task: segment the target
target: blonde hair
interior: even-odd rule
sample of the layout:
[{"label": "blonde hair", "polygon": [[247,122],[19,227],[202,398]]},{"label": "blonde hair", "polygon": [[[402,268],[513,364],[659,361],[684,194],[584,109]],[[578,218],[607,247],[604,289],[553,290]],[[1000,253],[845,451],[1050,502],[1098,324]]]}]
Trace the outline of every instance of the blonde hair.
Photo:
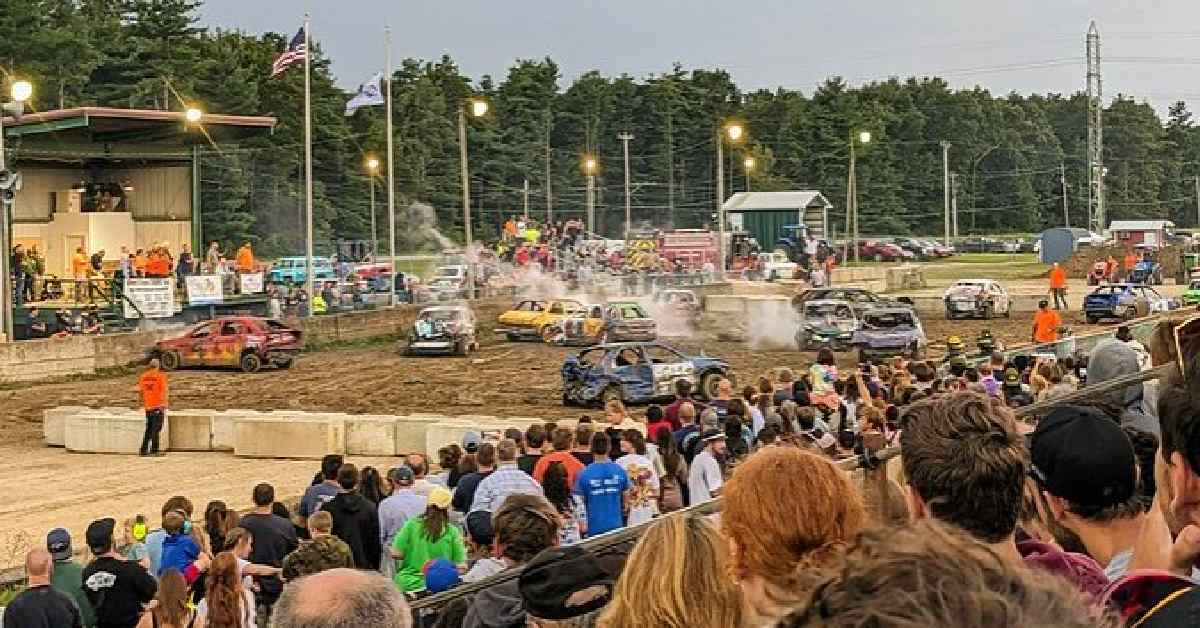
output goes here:
[{"label": "blonde hair", "polygon": [[332,518],[329,512],[321,510],[310,515],[307,521],[309,528],[324,533],[330,532],[332,527]]},{"label": "blonde hair", "polygon": [[623,402],[619,400],[614,399],[609,401],[605,405],[605,410],[606,414],[618,414],[625,415],[627,412]]},{"label": "blonde hair", "polygon": [[631,628],[645,626],[672,628],[723,628],[741,625],[741,596],[728,574],[726,563],[728,554],[723,540],[715,525],[698,515],[663,517],[650,526],[634,548],[616,585],[612,601],[607,606],[597,622],[598,628]]}]

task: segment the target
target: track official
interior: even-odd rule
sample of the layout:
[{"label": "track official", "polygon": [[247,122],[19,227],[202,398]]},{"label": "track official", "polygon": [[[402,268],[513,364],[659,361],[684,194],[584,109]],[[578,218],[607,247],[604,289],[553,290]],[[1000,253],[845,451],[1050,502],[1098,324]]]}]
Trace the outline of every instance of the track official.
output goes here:
[{"label": "track official", "polygon": [[168,382],[165,373],[159,369],[160,364],[158,359],[151,359],[147,370],[139,377],[138,388],[145,409],[146,425],[142,442],[138,453],[143,456],[158,456],[165,454],[159,450],[160,435],[164,422],[168,396]]}]

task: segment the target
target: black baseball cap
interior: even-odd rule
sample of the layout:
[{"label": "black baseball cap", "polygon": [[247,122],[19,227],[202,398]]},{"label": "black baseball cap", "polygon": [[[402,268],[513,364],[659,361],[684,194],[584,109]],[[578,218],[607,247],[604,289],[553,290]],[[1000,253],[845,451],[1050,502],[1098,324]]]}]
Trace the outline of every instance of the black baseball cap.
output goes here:
[{"label": "black baseball cap", "polygon": [[565,620],[584,615],[602,608],[611,600],[615,577],[590,553],[579,545],[563,547],[553,547],[542,551],[527,564],[519,577],[518,586],[526,610],[532,617],[548,620]]},{"label": "black baseball cap", "polygon": [[48,533],[47,538],[47,549],[51,554],[54,560],[59,561],[70,559],[72,555],[71,538],[69,532],[63,528],[55,528]]},{"label": "black baseball cap", "polygon": [[471,540],[476,544],[480,546],[491,546],[494,541],[494,530],[492,522],[492,512],[484,510],[480,510],[469,513],[465,521],[465,526]]},{"label": "black baseball cap", "polygon": [[1137,475],[1137,461],[1132,443],[1116,422],[1098,409],[1080,406],[1060,406],[1040,421],[1032,436],[1030,450],[1034,476],[1042,487],[1051,494],[1078,505],[1099,508],[1120,504],[1132,497],[1136,489]]},{"label": "black baseball cap", "polygon": [[111,518],[104,518],[93,521],[87,528],[85,536],[88,547],[96,554],[102,553],[111,547],[113,540],[113,535],[116,525],[115,519]]}]

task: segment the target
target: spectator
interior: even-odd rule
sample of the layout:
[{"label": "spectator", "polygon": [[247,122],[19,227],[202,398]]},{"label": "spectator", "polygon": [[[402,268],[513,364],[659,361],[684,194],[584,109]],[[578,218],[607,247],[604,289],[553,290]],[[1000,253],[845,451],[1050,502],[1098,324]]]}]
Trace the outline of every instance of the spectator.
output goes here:
[{"label": "spectator", "polygon": [[647,456],[646,444],[641,432],[631,429],[622,432],[621,445],[622,456],[616,460],[616,464],[626,472],[630,487],[627,500],[627,525],[632,526],[647,522],[659,514],[658,503],[661,485],[658,471]]},{"label": "spectator", "polygon": [[591,445],[591,451],[594,461],[578,474],[573,492],[583,500],[587,517],[587,536],[595,536],[622,527],[624,522],[622,514],[623,496],[629,485],[627,473],[620,466],[609,461],[610,439],[605,433],[593,434]]},{"label": "spectator", "polygon": [[325,628],[337,626],[405,628],[412,628],[412,616],[404,597],[387,579],[372,573],[347,569],[333,569],[302,578],[290,584],[279,600],[276,615],[271,624],[272,628]]},{"label": "spectator", "polygon": [[82,566],[73,557],[71,538],[67,530],[59,527],[50,531],[47,536],[47,549],[54,561],[50,575],[50,582],[52,587],[71,598],[79,609],[84,626],[93,626],[95,622],[95,614],[83,588],[82,579]]},{"label": "spectator", "polygon": [[660,479],[660,495],[659,506],[661,511],[665,513],[683,508],[687,502],[688,464],[678,449],[672,433],[665,431],[659,431],[657,442],[659,453],[663,466],[663,473]]},{"label": "spectator", "polygon": [[476,582],[501,572],[506,568],[506,564],[501,558],[491,556],[495,538],[492,522],[492,514],[485,511],[477,511],[467,516],[465,524],[469,554],[474,560],[469,570],[462,578],[464,582]]},{"label": "spectator", "polygon": [[459,529],[448,521],[451,502],[449,490],[439,487],[430,494],[424,514],[408,520],[396,535],[391,546],[390,557],[399,562],[394,579],[397,587],[406,592],[415,593],[425,589],[425,580],[422,568],[428,561],[438,558],[445,558],[466,570],[466,551]]},{"label": "spectator", "polygon": [[491,443],[483,443],[474,459],[478,467],[476,472],[466,474],[460,479],[457,487],[454,491],[452,505],[457,512],[466,514],[471,510],[479,484],[493,472],[496,458],[496,447]]},{"label": "spectator", "polygon": [[681,428],[683,424],[679,416],[679,411],[683,404],[687,403],[691,403],[692,383],[688,380],[684,379],[679,379],[674,382],[675,400],[664,409],[664,419],[670,423],[672,427],[672,431],[677,431]]},{"label": "spectator", "polygon": [[656,442],[656,436],[659,431],[663,431],[672,432],[674,428],[670,422],[666,420],[662,408],[656,405],[650,405],[646,411],[646,438],[652,442]]},{"label": "spectator", "polygon": [[1005,404],[1010,408],[1017,408],[1027,406],[1032,404],[1033,400],[1032,396],[1021,381],[1020,372],[1015,368],[1009,368],[1005,371],[1003,385],[1001,389]]},{"label": "spectator", "polygon": [[1121,624],[1108,614],[1086,606],[1080,596],[1059,578],[1020,568],[974,540],[950,528],[928,521],[904,528],[877,528],[866,532],[831,575],[823,579],[810,599],[780,621],[777,628],[845,628],[863,626],[894,628],[922,626],[954,626],[958,628],[990,628],[996,626],[1037,626],[1061,628],[1116,628]]},{"label": "spectator", "polygon": [[319,511],[309,518],[309,527],[312,537],[310,541],[302,542],[299,547],[284,558],[281,574],[284,580],[291,581],[303,576],[334,568],[354,568],[354,560],[351,548],[343,541],[332,535],[332,518],[329,512]]},{"label": "spectator", "polygon": [[299,524],[304,526],[308,516],[321,509],[323,504],[333,499],[338,493],[340,488],[337,481],[338,470],[344,462],[343,456],[336,454],[327,454],[322,458],[319,476],[319,480],[305,490],[304,494],[300,501],[298,511],[300,519]]},{"label": "spectator", "polygon": [[1015,420],[1011,412],[981,393],[958,392],[921,401],[909,407],[902,418],[901,444],[904,475],[909,485],[909,508],[915,518],[931,518],[955,525],[992,547],[999,555],[1015,562],[1021,560],[1013,539],[1022,498],[1023,481],[1029,471],[1028,452],[1021,436],[1015,432]]},{"label": "spectator", "polygon": [[211,501],[205,508],[205,531],[208,535],[213,553],[226,550],[226,539],[232,529],[238,527],[239,517],[237,512],[229,509],[223,501]]},{"label": "spectator", "polygon": [[549,548],[541,552],[527,564],[518,581],[518,587],[523,605],[527,611],[529,624],[534,628],[562,628],[594,625],[596,618],[612,597],[614,575],[608,572],[597,558],[582,547]]},{"label": "spectator", "polygon": [[542,457],[542,449],[545,443],[547,435],[542,424],[535,424],[526,429],[524,437],[526,448],[525,452],[520,455],[517,460],[517,467],[531,477],[537,464]]},{"label": "spectator", "polygon": [[505,438],[498,443],[496,449],[499,461],[496,469],[479,483],[472,503],[468,512],[483,510],[495,513],[509,495],[519,494],[542,495],[542,489],[530,476],[519,469],[516,462],[517,445],[513,440]]},{"label": "spectator", "polygon": [[1047,503],[1056,521],[1081,539],[1089,554],[1103,567],[1109,581],[1117,581],[1127,570],[1145,520],[1137,491],[1137,461],[1132,444],[1115,422],[1098,410],[1077,406],[1059,406],[1043,418],[1033,434],[1031,444],[1032,474],[1045,494]]},{"label": "spectator", "polygon": [[679,405],[677,416],[681,426],[673,432],[673,436],[679,449],[682,453],[686,442],[690,436],[698,431],[699,427],[695,421],[695,416],[696,408],[691,402],[685,402]]},{"label": "spectator", "polygon": [[627,429],[636,429],[645,434],[647,429],[645,424],[632,418],[623,403],[618,400],[611,400],[605,404],[605,421],[604,430],[609,436],[611,442],[610,447],[610,452],[620,452],[621,432]]},{"label": "spectator", "polygon": [[694,458],[689,465],[689,477],[688,481],[690,505],[698,505],[712,500],[720,493],[723,482],[723,477],[718,457],[725,453],[725,434],[712,428],[704,432],[698,439],[703,448]]},{"label": "spectator", "polygon": [[572,492],[568,479],[568,473],[562,462],[554,462],[547,469],[542,483],[546,499],[556,510],[560,519],[560,545],[570,545],[580,542],[586,533],[586,511],[581,498]]},{"label": "spectator", "polygon": [[175,569],[168,569],[160,576],[158,590],[151,608],[141,616],[136,628],[192,628],[193,614],[189,606],[189,594],[188,585],[183,575]]},{"label": "spectator", "polygon": [[360,494],[369,501],[376,506],[388,496],[387,486],[384,483],[378,471],[375,467],[369,466],[362,469],[360,485],[361,484]]},{"label": "spectator", "polygon": [[[1087,386],[1099,385],[1114,379],[1141,372],[1137,353],[1128,344],[1116,339],[1107,339],[1100,342],[1089,355],[1087,365]],[[1146,401],[1144,385],[1139,382],[1101,395],[1102,400],[1120,409],[1120,424],[1156,435],[1160,434],[1160,427],[1154,411],[1155,400]]]},{"label": "spectator", "polygon": [[[295,530],[289,521],[274,514],[272,510],[275,497],[274,489],[270,484],[260,483],[254,487],[252,497],[254,508],[241,517],[240,524],[253,538],[253,546],[248,558],[249,562],[281,569],[283,559],[298,547],[298,541]],[[278,599],[282,590],[282,584],[278,577],[270,576],[255,577],[258,588],[256,595],[257,613],[260,624],[265,624],[271,618],[271,610]]]},{"label": "spectator", "polygon": [[[558,545],[558,517],[543,497],[532,495],[513,495],[493,516],[496,546],[501,549],[501,557],[509,568],[523,566],[544,550]],[[518,580],[512,579],[483,590],[474,597],[461,628],[524,628],[527,624],[526,611],[520,593]],[[604,434],[596,434],[594,442],[608,439]]]},{"label": "spectator", "polygon": [[86,531],[86,540],[89,548],[95,558],[83,569],[82,576],[85,593],[95,612],[97,628],[132,628],[137,625],[144,605],[153,599],[157,591],[157,583],[140,564],[124,560],[116,551],[113,537],[116,521],[110,517],[91,522]]},{"label": "spectator", "polygon": [[746,614],[760,625],[778,618],[810,591],[814,574],[834,564],[844,549],[863,528],[866,516],[859,492],[846,474],[822,457],[792,447],[775,447],[758,452],[736,468],[725,489],[721,528],[729,543],[731,573],[740,586]]},{"label": "spectator", "polygon": [[594,460],[591,450],[592,437],[594,433],[594,428],[590,421],[586,421],[580,420],[576,427],[574,443],[574,447],[571,451],[572,455],[584,466],[591,464]]},{"label": "spectator", "polygon": [[27,581],[27,588],[10,601],[3,614],[3,628],[83,628],[82,614],[71,597],[52,586],[51,579],[54,568],[54,561],[50,553],[46,549],[37,548],[28,552],[25,559],[25,570]]},{"label": "spectator", "polygon": [[200,554],[200,547],[191,536],[191,523],[183,512],[178,510],[168,513],[163,519],[163,528],[168,537],[164,541],[160,565],[155,575],[159,577],[168,570],[173,569],[182,573]]},{"label": "spectator", "polygon": [[460,476],[459,465],[464,453],[461,447],[455,443],[451,444],[438,449],[439,466],[440,470],[438,474],[429,477],[429,482],[448,488],[453,491],[456,486]]},{"label": "spectator", "polygon": [[228,551],[219,553],[213,561],[207,580],[205,597],[197,607],[194,628],[256,628],[255,600],[252,594],[243,585],[237,560],[233,553]]},{"label": "spectator", "polygon": [[389,473],[389,481],[392,487],[392,494],[380,504],[378,510],[381,547],[381,564],[384,575],[395,576],[395,562],[389,558],[387,553],[396,535],[408,520],[421,515],[426,510],[427,498],[416,494],[412,489],[414,475],[409,467],[405,465],[391,469]]},{"label": "spectator", "polygon": [[709,407],[716,410],[718,420],[723,421],[727,417],[730,403],[733,399],[733,385],[731,381],[725,378],[718,381],[716,398],[710,400]]},{"label": "spectator", "polygon": [[359,474],[355,465],[347,463],[342,465],[338,472],[338,482],[341,490],[338,495],[321,507],[321,510],[329,512],[333,519],[332,534],[350,546],[355,568],[379,570],[381,549],[377,541],[380,537],[379,521],[376,506],[356,491],[359,481]]},{"label": "spectator", "polygon": [[612,600],[602,612],[597,623],[598,628],[639,628],[643,626],[667,626],[681,628],[723,628],[744,625],[739,591],[729,575],[727,544],[713,523],[700,516],[682,515],[662,519],[649,527],[633,549],[617,583]]},{"label": "spectator", "polygon": [[414,477],[413,490],[416,494],[424,497],[428,496],[436,485],[430,482],[426,477],[429,471],[429,464],[426,458],[423,454],[409,454],[406,458],[405,463],[413,472]]},{"label": "spectator", "polygon": [[744,426],[741,420],[731,415],[724,423],[724,431],[726,447],[725,452],[725,458],[726,464],[731,465],[738,463],[750,453],[750,443],[745,440],[744,435]]},{"label": "spectator", "polygon": [[553,432],[551,438],[554,451],[540,458],[534,468],[532,475],[535,481],[544,486],[544,475],[549,466],[556,462],[562,464],[566,472],[568,489],[573,487],[578,473],[583,470],[585,465],[569,451],[572,449],[574,434],[569,428],[556,428]]},{"label": "spectator", "polygon": [[[163,544],[167,536],[165,529],[161,528],[148,533],[145,538],[145,545],[150,565],[148,569],[149,573],[154,574],[158,573],[161,559]],[[193,504],[188,498],[181,496],[173,496],[164,502],[161,513],[164,520],[171,511],[181,511],[185,513],[186,518],[190,519],[193,512]]]}]

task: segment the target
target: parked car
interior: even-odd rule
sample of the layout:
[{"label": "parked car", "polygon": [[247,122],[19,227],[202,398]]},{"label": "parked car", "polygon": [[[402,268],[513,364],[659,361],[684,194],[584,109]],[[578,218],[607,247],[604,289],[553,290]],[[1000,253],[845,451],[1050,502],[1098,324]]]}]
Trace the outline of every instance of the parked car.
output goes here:
[{"label": "parked car", "polygon": [[1006,290],[998,282],[988,279],[960,279],[948,287],[943,296],[947,319],[966,318],[977,318],[990,319],[997,314],[1006,317],[1011,317],[1011,300]]},{"label": "parked car", "polygon": [[403,347],[406,355],[444,355],[451,354],[465,356],[471,351],[479,348],[476,332],[476,320],[473,311],[466,305],[429,306],[422,310],[413,324]]},{"label": "parked car", "polygon": [[916,311],[909,307],[881,306],[868,309],[861,320],[861,327],[853,334],[852,343],[859,348],[859,361],[865,363],[884,358],[902,355],[914,360],[923,359],[927,343],[927,339]]},{"label": "parked car", "polygon": [[882,241],[860,241],[858,247],[859,255],[861,259],[872,260],[877,262],[894,261],[911,261],[915,259],[915,255],[911,251],[906,251],[899,246],[893,243]]},{"label": "parked car", "polygon": [[693,383],[701,400],[716,398],[718,384],[722,378],[734,378],[729,364],[722,359],[703,356],[689,356],[662,342],[601,344],[566,358],[561,368],[564,405],[586,405],[601,404],[611,400],[620,400],[626,403],[645,403],[668,401],[674,396],[674,388],[676,380],[685,379]]},{"label": "parked car", "polygon": [[196,324],[178,337],[158,341],[149,352],[149,357],[157,358],[165,371],[183,367],[200,366],[211,367],[215,366],[236,367],[247,373],[257,372],[263,365],[273,365],[283,369],[290,368],[302,347],[302,332],[273,319],[244,316],[226,316]]},{"label": "parked car", "polygon": [[813,350],[828,346],[835,351],[845,351],[851,344],[854,333],[859,329],[860,324],[852,306],[848,301],[824,300],[813,300],[805,303],[801,313],[800,323],[795,336],[797,347],[800,351]]},{"label": "parked car", "polygon": [[811,288],[792,298],[792,305],[799,312],[803,313],[803,305],[810,301],[823,300],[848,301],[859,316],[867,309],[876,305],[889,304],[897,304],[912,305],[911,299],[903,297],[893,299],[881,296],[869,290],[862,288],[842,287]]},{"label": "parked car", "polygon": [[[289,280],[296,284],[307,283],[307,257],[300,256],[298,257],[286,257],[276,260],[267,273],[267,281],[273,283],[284,283]],[[323,257],[313,257],[314,281],[332,281],[337,279],[336,272],[330,259]]]},{"label": "parked car", "polygon": [[892,242],[902,249],[912,253],[917,261],[928,261],[942,256],[933,244],[925,240],[902,237],[897,237]]},{"label": "parked car", "polygon": [[585,312],[585,306],[576,300],[563,300],[548,301],[528,300],[519,302],[514,308],[500,315],[495,332],[504,334],[509,341],[525,339],[543,339],[546,327],[558,323],[566,317],[580,315]]},{"label": "parked car", "polygon": [[959,252],[964,253],[1003,253],[1008,251],[1005,243],[997,239],[981,237],[969,237],[960,241],[955,245],[955,249]]},{"label": "parked car", "polygon": [[1128,278],[1129,283],[1156,285],[1162,285],[1163,281],[1163,271],[1161,265],[1157,262],[1151,259],[1144,258],[1137,261]]},{"label": "parked car", "polygon": [[611,301],[606,304],[589,306],[584,312],[568,315],[561,320],[546,326],[542,333],[543,340],[548,343],[562,345],[585,345],[621,342],[652,341],[657,338],[657,323],[639,303],[631,301]]},{"label": "parked car", "polygon": [[1151,312],[1170,308],[1168,299],[1164,299],[1155,289],[1142,285],[1123,283],[1100,286],[1084,299],[1084,310],[1086,321],[1091,325],[1103,319],[1117,319],[1126,320],[1147,315]]}]

